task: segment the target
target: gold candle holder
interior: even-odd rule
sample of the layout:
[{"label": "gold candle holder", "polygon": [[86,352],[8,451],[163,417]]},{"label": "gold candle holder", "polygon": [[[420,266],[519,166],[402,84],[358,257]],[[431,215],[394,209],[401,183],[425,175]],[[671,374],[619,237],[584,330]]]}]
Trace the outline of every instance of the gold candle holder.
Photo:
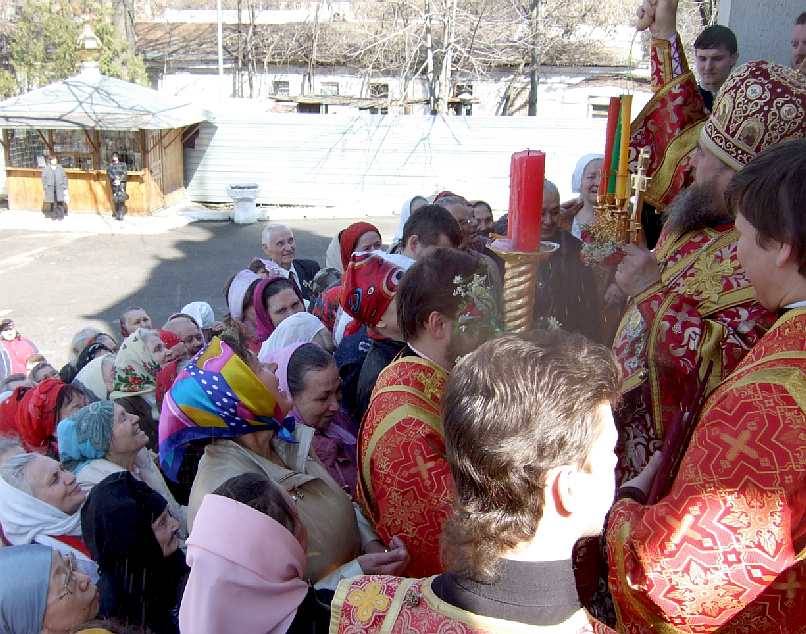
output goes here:
[{"label": "gold candle holder", "polygon": [[540,245],[540,250],[535,252],[523,252],[500,250],[491,245],[491,249],[505,262],[504,286],[502,295],[504,328],[507,332],[518,333],[526,332],[532,328],[534,321],[534,310],[537,299],[537,284],[538,268],[540,263],[548,258],[559,249],[559,244],[543,241]]}]

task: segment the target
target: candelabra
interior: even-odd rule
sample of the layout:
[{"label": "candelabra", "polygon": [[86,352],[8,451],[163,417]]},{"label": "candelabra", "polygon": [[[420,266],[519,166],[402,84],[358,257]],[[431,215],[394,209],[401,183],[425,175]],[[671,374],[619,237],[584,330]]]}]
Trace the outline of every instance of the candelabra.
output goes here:
[{"label": "candelabra", "polygon": [[559,243],[541,241],[539,250],[535,252],[522,252],[510,250],[508,241],[498,240],[489,247],[504,260],[505,266],[503,294],[502,292],[504,329],[508,332],[519,333],[526,332],[532,328],[534,321],[534,312],[537,296],[538,270],[541,262],[547,259],[559,249]]},{"label": "candelabra", "polygon": [[630,243],[635,244],[640,243],[642,230],[641,221],[641,214],[643,203],[642,197],[648,186],[650,180],[647,174],[650,157],[649,148],[643,148],[639,155],[636,173],[630,177],[631,186],[635,200],[631,206],[630,197],[617,197],[613,194],[600,192],[594,210],[595,219],[590,231],[594,241],[600,243],[613,243],[617,245]]}]

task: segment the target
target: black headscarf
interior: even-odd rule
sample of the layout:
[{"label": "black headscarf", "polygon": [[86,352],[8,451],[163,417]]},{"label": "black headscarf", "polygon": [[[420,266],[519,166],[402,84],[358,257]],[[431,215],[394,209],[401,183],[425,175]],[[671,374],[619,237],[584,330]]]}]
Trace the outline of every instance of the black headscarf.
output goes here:
[{"label": "black headscarf", "polygon": [[76,373],[80,372],[81,370],[101,352],[106,352],[111,353],[112,351],[104,344],[97,342],[91,343],[82,350],[78,357],[75,365]]},{"label": "black headscarf", "polygon": [[152,524],[165,510],[167,503],[159,494],[127,472],[121,472],[109,476],[93,488],[82,510],[82,531],[85,542],[100,571],[101,614],[106,617],[113,617],[135,625],[147,627],[156,634],[178,634],[177,608],[183,585],[188,572],[183,553],[179,550],[166,558],[153,532]]}]

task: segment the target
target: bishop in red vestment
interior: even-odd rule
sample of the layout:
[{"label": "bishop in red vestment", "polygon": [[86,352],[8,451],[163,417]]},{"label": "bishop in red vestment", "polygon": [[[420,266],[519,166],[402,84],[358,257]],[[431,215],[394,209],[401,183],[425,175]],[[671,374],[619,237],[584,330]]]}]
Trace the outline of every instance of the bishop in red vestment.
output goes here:
[{"label": "bishop in red vestment", "polygon": [[[776,145],[762,153],[734,178],[727,195],[737,214],[738,253],[760,303],[781,316],[732,373],[710,396],[696,424],[679,465],[672,462],[655,477],[672,482],[667,494],[656,504],[646,506],[628,498],[617,502],[610,514],[607,528],[610,586],[618,611],[620,630],[631,634],[666,631],[770,634],[800,632],[806,623],[806,339],[806,191],[806,137]],[[796,113],[802,127],[806,108],[801,107]],[[806,77],[801,94],[806,94]]]},{"label": "bishop in red vestment", "polygon": [[[615,416],[620,432],[618,478],[619,484],[637,475],[678,426],[696,418],[706,397],[725,379],[772,324],[776,316],[755,301],[747,276],[738,260],[736,250],[737,235],[730,210],[725,206],[724,193],[731,178],[764,148],[803,134],[803,77],[789,69],[764,62],[754,62],[734,70],[722,88],[706,125],[696,127],[698,147],[691,157],[695,180],[666,210],[667,220],[654,254],[639,247],[627,246],[615,280],[631,298],[613,344],[625,378],[623,400]],[[648,143],[658,161],[651,179],[665,192],[652,200],[663,203],[682,181],[686,159],[679,156],[684,138],[692,138],[695,105],[703,106],[691,73],[674,76],[674,68],[687,69],[672,19],[654,23],[653,57],[656,75],[672,73],[671,83],[658,92],[656,105],[639,116],[632,140],[634,150]],[[657,20],[677,4],[672,0],[657,0]],[[681,126],[678,137],[659,125],[662,121]],[[659,51],[671,54],[661,63]],[[684,98],[685,85],[694,91]]]}]

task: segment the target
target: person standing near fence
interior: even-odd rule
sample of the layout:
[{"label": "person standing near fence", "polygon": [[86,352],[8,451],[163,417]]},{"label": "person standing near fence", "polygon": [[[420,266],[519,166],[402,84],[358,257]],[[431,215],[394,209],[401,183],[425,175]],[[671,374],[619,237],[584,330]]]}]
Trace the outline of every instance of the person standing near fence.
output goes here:
[{"label": "person standing near fence", "polygon": [[122,221],[126,211],[125,203],[128,199],[128,194],[126,193],[127,171],[127,166],[125,162],[121,162],[117,153],[113,153],[111,162],[107,169],[108,177],[112,193],[112,197],[114,208],[114,216],[116,220]]},{"label": "person standing near fence", "polygon": [[67,176],[62,166],[60,165],[56,156],[50,156],[48,165],[43,168],[42,172],[43,196],[43,212],[46,217],[56,220],[63,220],[66,213],[66,204],[68,200],[68,185]]}]

